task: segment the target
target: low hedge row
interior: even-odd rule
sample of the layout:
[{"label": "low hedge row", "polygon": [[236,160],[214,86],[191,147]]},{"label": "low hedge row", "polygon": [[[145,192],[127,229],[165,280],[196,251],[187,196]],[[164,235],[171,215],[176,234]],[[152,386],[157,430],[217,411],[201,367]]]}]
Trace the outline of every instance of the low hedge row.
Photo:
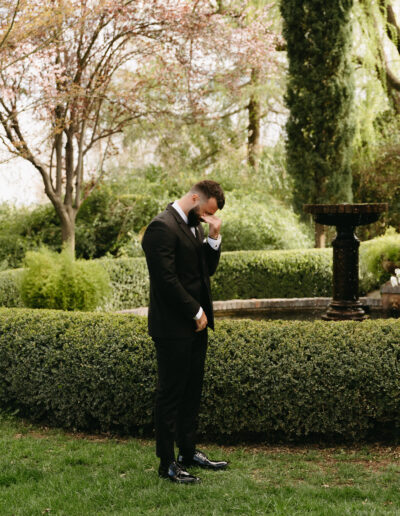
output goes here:
[{"label": "low hedge row", "polygon": [[105,268],[109,275],[111,282],[112,293],[104,308],[107,311],[126,309],[143,306],[147,306],[149,301],[149,282],[148,271],[145,258],[132,258],[102,259],[97,261]]},{"label": "low hedge row", "polygon": [[[222,253],[219,265],[215,274],[211,279],[213,296],[215,300],[277,297],[281,298],[300,297],[330,296],[332,287],[332,249],[301,249],[294,251],[290,250],[278,251],[238,251]],[[99,260],[107,270],[111,279],[113,295],[105,307],[108,311],[148,305],[148,291],[149,287],[147,266],[145,260],[141,258],[125,259]]]},{"label": "low hedge row", "polygon": [[[213,296],[215,300],[279,297],[277,298],[331,296],[332,290],[332,248],[320,249],[276,250],[242,251],[223,252],[216,272],[212,279]],[[109,311],[138,307],[148,305],[149,287],[148,273],[145,258],[133,258],[102,259],[92,261],[102,265],[107,271],[111,279],[112,293],[103,309]],[[382,257],[388,257],[393,260],[400,255],[400,234],[392,234],[361,243],[360,250],[360,287],[359,292],[362,296],[388,279],[390,274],[382,268]],[[0,272],[0,306],[16,307],[22,305],[18,288],[20,269]]]},{"label": "low hedge row", "polygon": [[[332,249],[302,249],[301,250],[269,251],[238,251],[222,253],[218,268],[212,279],[213,298],[216,300],[277,297],[281,298],[298,297],[330,296],[332,279]],[[119,258],[94,260],[106,269],[111,279],[112,294],[102,309],[112,311],[148,305],[149,293],[149,281],[145,258]],[[0,306],[17,307],[22,305],[17,283],[21,268],[17,271],[8,271],[0,272]]]},{"label": "low hedge row", "polygon": [[[280,437],[288,440],[320,437],[344,440],[359,440],[368,437],[382,438],[382,428],[390,429],[392,435],[399,436],[400,426],[400,320],[388,319],[359,322],[249,321],[217,321],[215,333],[210,331],[203,398],[200,419],[200,432],[208,438],[229,440],[235,437],[273,440]],[[61,427],[93,431],[99,430],[133,434],[151,433],[153,426],[153,400],[156,378],[156,364],[153,344],[146,331],[146,319],[138,316],[3,308],[0,312],[0,405],[7,409],[18,409],[20,415]]]},{"label": "low hedge row", "polygon": [[332,289],[332,249],[311,249],[259,251],[239,251],[222,253],[218,268],[211,280],[214,300],[261,298],[280,298],[330,296]]},{"label": "low hedge row", "polygon": [[[332,296],[332,248],[319,249],[311,248],[309,249],[283,250],[264,250],[223,252],[216,273],[211,279],[214,300],[261,298],[278,298]],[[110,274],[113,290],[113,296],[105,309],[114,310],[148,305],[148,272],[144,258],[101,259],[100,261]],[[383,267],[381,258],[400,259],[400,235],[388,231],[388,235],[360,243],[360,271],[359,294],[364,295],[389,279],[390,275]]]}]

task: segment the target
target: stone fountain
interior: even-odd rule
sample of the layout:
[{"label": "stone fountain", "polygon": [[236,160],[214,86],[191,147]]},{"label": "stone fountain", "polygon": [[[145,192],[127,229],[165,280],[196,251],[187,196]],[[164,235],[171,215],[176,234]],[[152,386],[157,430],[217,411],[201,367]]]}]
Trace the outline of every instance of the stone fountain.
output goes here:
[{"label": "stone fountain", "polygon": [[305,204],[303,207],[306,213],[312,214],[316,223],[325,225],[336,226],[337,235],[332,242],[333,252],[333,298],[326,313],[321,317],[326,320],[363,320],[368,317],[359,299],[358,291],[359,271],[359,248],[360,242],[354,232],[356,227],[360,225],[366,225],[377,221],[381,213],[388,210],[388,203],[376,203],[368,204],[364,203],[354,204]]}]

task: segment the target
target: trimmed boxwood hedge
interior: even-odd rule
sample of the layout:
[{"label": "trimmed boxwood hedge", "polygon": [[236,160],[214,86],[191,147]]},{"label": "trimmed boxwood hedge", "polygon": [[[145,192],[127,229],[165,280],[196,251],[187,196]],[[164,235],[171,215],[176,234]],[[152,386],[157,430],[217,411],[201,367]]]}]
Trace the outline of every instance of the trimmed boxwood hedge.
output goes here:
[{"label": "trimmed boxwood hedge", "polygon": [[[216,273],[211,279],[214,300],[280,297],[278,298],[301,297],[330,296],[332,287],[332,249],[315,249],[256,251],[243,251],[223,252]],[[134,308],[148,305],[149,293],[149,283],[147,266],[144,258],[96,259],[92,262],[101,264],[107,271],[111,280],[112,294],[102,309],[109,311]],[[10,292],[10,286],[16,277],[14,271],[0,272],[0,306],[16,307],[22,305],[17,286]]]},{"label": "trimmed boxwood hedge", "polygon": [[[382,438],[382,429],[391,429],[391,436],[399,436],[400,426],[400,321],[393,319],[358,322],[253,321],[247,320],[217,321],[215,333],[210,331],[209,345],[199,431],[208,438],[229,440],[235,438],[277,439],[332,438],[343,440],[359,440],[368,437]],[[156,366],[154,346],[146,331],[146,318],[130,315],[68,312],[2,308],[0,312],[0,404],[3,408],[18,409],[20,415],[62,427],[93,431],[99,430],[133,434],[151,433],[153,427],[152,413],[156,376]]]},{"label": "trimmed boxwood hedge", "polygon": [[111,297],[103,308],[108,311],[133,308],[143,306],[147,306],[149,301],[149,280],[148,271],[145,258],[127,258],[105,259],[95,260],[105,268],[109,275],[111,281],[112,293]]},{"label": "trimmed boxwood hedge", "polygon": [[[316,249],[241,251],[223,252],[216,273],[211,279],[214,300],[259,298],[326,297],[332,296],[332,248]],[[111,279],[112,295],[101,309],[108,311],[127,309],[148,305],[149,291],[148,273],[145,258],[138,258],[93,259],[93,263],[99,263],[106,269]],[[17,285],[22,269],[0,272],[0,306],[16,307],[22,305]],[[361,243],[360,254],[360,295],[364,295],[371,290],[379,287],[379,280],[388,277],[388,273],[372,275],[364,263],[365,249],[368,257],[374,254],[374,241]],[[385,236],[376,240],[377,250],[381,251],[383,246],[393,245]]]},{"label": "trimmed boxwood hedge", "polygon": [[[275,251],[238,251],[222,253],[218,268],[211,280],[213,296],[213,300],[280,297],[278,298],[330,296],[332,288],[332,249],[301,249],[295,251],[289,250]],[[148,305],[148,291],[149,287],[147,266],[145,260],[141,258],[125,259],[99,260],[107,270],[111,279],[113,290],[113,297],[105,307],[108,311]]]},{"label": "trimmed boxwood hedge", "polygon": [[213,298],[217,300],[259,298],[280,298],[303,297],[330,296],[332,291],[332,249],[307,249],[272,251],[244,251],[226,252],[222,254],[216,273],[211,279]]}]

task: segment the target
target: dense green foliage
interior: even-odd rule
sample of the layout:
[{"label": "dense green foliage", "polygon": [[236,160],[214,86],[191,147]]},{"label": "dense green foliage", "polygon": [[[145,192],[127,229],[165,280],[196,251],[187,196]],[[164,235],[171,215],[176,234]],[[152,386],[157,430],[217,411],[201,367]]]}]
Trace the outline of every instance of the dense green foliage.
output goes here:
[{"label": "dense green foliage", "polygon": [[[218,321],[215,333],[211,331],[200,420],[200,431],[210,437],[249,436],[267,439],[278,437],[289,439],[318,436],[357,440],[370,436],[382,436],[382,428],[388,428],[397,436],[400,429],[400,389],[399,385],[400,323],[393,319],[358,322],[244,321]],[[0,309],[0,402],[2,406],[19,410],[21,415],[68,428],[114,430],[135,434],[152,430],[152,413],[156,374],[155,347],[147,334],[146,319],[132,316],[11,309]]]},{"label": "dense green foliage", "polygon": [[20,287],[21,297],[25,305],[32,308],[49,308],[67,310],[92,310],[103,303],[109,294],[109,278],[106,270],[96,263],[92,263],[82,260],[75,260],[70,252],[64,249],[61,253],[55,253],[44,248],[39,251],[31,251],[27,253],[25,260],[25,268],[22,274]]},{"label": "dense green foliage", "polygon": [[382,284],[389,280],[394,271],[394,267],[400,267],[400,234],[395,232],[393,228],[389,228],[384,235],[362,243],[360,247],[360,272],[363,278],[365,288],[369,289]]},{"label": "dense green foliage", "polygon": [[125,181],[121,180],[116,183],[112,181],[103,183],[83,204],[78,214],[76,236],[76,255],[85,259],[98,258],[107,255],[121,255],[136,256],[142,254],[141,246],[137,239],[137,235],[141,232],[146,225],[156,214],[164,209],[168,202],[166,196],[168,188],[163,192],[158,191],[159,185],[153,194],[150,181],[144,186],[145,180],[136,186],[137,190],[134,194],[134,189],[127,187]]},{"label": "dense green foliage", "polygon": [[332,249],[301,249],[293,251],[243,251],[223,253],[217,270],[211,281],[214,300],[223,299],[276,298],[330,296],[332,287]]},{"label": "dense green foliage", "polygon": [[[331,296],[332,268],[332,249],[304,249],[292,251],[239,251],[222,253],[218,268],[211,280],[214,300],[278,297],[282,298],[297,297]],[[147,266],[144,258],[127,258],[107,259],[103,258],[97,261],[109,273],[112,289],[111,294],[105,301],[102,308],[108,311],[126,309],[148,305],[149,295],[149,283]],[[11,286],[19,274],[12,271],[4,271],[0,276],[0,306],[21,306],[20,294],[17,287],[12,290]],[[87,262],[88,267],[97,262]],[[2,297],[3,284],[6,290]]]},{"label": "dense green foliage", "polygon": [[105,268],[110,278],[112,291],[104,306],[104,310],[117,310],[133,308],[134,307],[147,306],[149,301],[149,279],[147,266],[144,258],[126,258],[106,259],[98,260],[98,264]]},{"label": "dense green foliage", "polygon": [[400,185],[399,181],[400,169],[399,164],[400,142],[400,115],[395,115],[388,110],[375,120],[373,139],[357,146],[353,161],[353,189],[355,202],[388,202],[388,211],[382,214],[377,223],[360,227],[358,232],[363,239],[369,239],[382,234],[388,226],[400,228]]},{"label": "dense green foliage", "polygon": [[220,214],[223,224],[222,230],[224,251],[275,249],[298,249],[312,247],[313,243],[309,229],[306,225],[300,223],[296,214],[281,203],[268,194],[245,195],[234,192],[226,196],[226,205]]},{"label": "dense green foliage", "polygon": [[289,69],[286,103],[290,110],[287,126],[287,169],[294,179],[294,205],[297,213],[303,214],[302,203],[346,202],[351,201],[351,145],[354,134],[354,123],[352,114],[353,82],[350,60],[351,40],[351,25],[350,21],[353,0],[333,0],[329,2],[318,0],[286,0],[281,2],[281,11],[283,18],[283,34],[286,40]]},{"label": "dense green foliage", "polygon": [[[113,176],[104,181],[83,203],[76,220],[76,254],[78,258],[91,259],[106,256],[131,257],[143,256],[140,237],[146,226],[155,215],[166,208],[168,203],[182,196],[198,178],[188,177],[184,179],[167,177],[161,168],[149,167],[141,171],[132,171],[122,178]],[[281,198],[286,195],[288,186],[280,183],[278,177],[272,182],[273,171],[264,171],[257,181],[237,171],[237,178],[230,177],[221,169],[218,175],[222,184],[226,183],[227,201],[226,206],[220,214],[224,225],[224,250],[249,249],[269,249],[311,247],[310,231],[287,206],[283,198],[279,200],[263,189],[262,184],[281,189]],[[17,210],[4,205],[0,211],[0,270],[22,266],[26,251],[38,249],[42,243],[53,250],[61,251],[61,235],[54,209],[51,205],[40,206],[30,210],[25,208]],[[245,192],[240,190],[244,184],[249,186]]]},{"label": "dense green foliage", "polygon": [[21,266],[25,255],[27,251],[38,249],[42,244],[54,250],[60,249],[61,245],[61,232],[55,211],[52,205],[39,206],[33,209],[25,208],[15,208],[4,203],[0,205],[0,271]]},{"label": "dense green foliage", "polygon": [[20,289],[20,285],[23,272],[23,269],[11,269],[0,272],[0,306],[13,307],[20,307],[24,306],[21,296]]}]

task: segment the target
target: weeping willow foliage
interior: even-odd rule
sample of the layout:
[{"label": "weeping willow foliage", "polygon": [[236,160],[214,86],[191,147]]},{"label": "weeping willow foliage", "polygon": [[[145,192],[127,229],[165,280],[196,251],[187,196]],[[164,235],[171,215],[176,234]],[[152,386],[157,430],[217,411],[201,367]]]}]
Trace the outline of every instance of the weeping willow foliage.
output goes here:
[{"label": "weeping willow foliage", "polygon": [[[399,178],[400,166],[399,162],[400,142],[400,93],[395,84],[400,79],[399,26],[400,5],[397,0],[355,0],[354,13],[353,60],[355,67],[356,94],[355,99],[356,125],[352,169],[354,202],[388,202],[389,209],[376,224],[360,227],[357,234],[363,240],[383,234],[388,226],[400,228],[400,191]],[[390,72],[391,79],[387,80]]]},{"label": "weeping willow foliage", "polygon": [[357,86],[355,100],[356,125],[355,129],[354,148],[362,151],[363,159],[373,160],[375,156],[375,144],[380,138],[377,133],[376,120],[384,111],[390,110],[389,94],[382,52],[382,34],[385,30],[392,32],[392,27],[386,21],[383,11],[386,7],[386,2],[380,2],[381,8],[375,0],[365,0],[361,1],[355,1],[353,11],[354,24],[353,39],[353,61],[355,65],[355,82]]},{"label": "weeping willow foliage", "polygon": [[392,7],[400,15],[400,5],[387,0],[356,0],[354,7],[355,32],[353,40],[353,60],[356,66],[355,74],[357,87],[356,98],[356,111],[357,115],[355,139],[355,167],[363,167],[373,163],[382,153],[382,146],[397,144],[397,130],[400,112],[400,93],[392,88],[387,80],[387,68],[395,76],[400,77],[400,67],[399,40],[397,29],[387,18],[387,8]]},{"label": "weeping willow foliage", "polygon": [[289,65],[289,71],[286,100],[290,113],[287,125],[287,168],[294,181],[294,208],[298,213],[303,214],[302,203],[347,202],[352,201],[351,151],[355,130],[353,106],[354,92],[354,80],[351,59],[352,27],[351,19],[353,0],[282,0],[281,11],[283,18],[283,34],[286,40]]}]

